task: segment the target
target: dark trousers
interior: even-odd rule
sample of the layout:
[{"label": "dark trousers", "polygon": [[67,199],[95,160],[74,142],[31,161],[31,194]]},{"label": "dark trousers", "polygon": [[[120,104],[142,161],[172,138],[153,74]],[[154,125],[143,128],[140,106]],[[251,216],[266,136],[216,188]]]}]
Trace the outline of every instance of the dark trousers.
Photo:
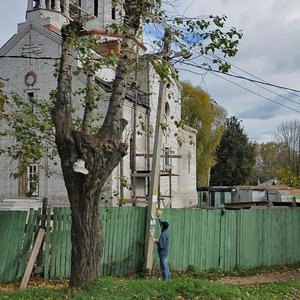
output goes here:
[{"label": "dark trousers", "polygon": [[160,262],[160,266],[163,280],[170,280],[171,278],[171,274],[169,269],[167,256],[159,255]]}]

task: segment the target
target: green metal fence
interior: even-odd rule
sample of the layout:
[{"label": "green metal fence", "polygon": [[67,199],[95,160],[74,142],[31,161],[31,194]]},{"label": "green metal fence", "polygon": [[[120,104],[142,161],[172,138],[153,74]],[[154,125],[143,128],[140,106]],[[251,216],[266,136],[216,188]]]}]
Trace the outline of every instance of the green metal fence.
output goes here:
[{"label": "green metal fence", "polygon": [[214,268],[229,270],[239,267],[243,267],[247,268],[260,266],[294,264],[300,262],[300,209],[284,209],[225,210],[227,211],[216,210],[174,209],[165,210],[164,217],[170,224],[170,230],[171,236],[169,261],[172,268],[184,270],[191,265],[203,270]]},{"label": "green metal fence", "polygon": [[[164,209],[163,218],[170,223],[170,232],[171,236],[169,261],[172,269],[185,270],[190,264],[202,270],[214,268],[229,270],[239,267],[255,267],[265,265],[279,265],[300,263],[300,209],[225,210],[181,209]],[[146,212],[146,208],[130,207],[124,207],[101,211],[105,240],[104,251],[101,263],[101,274],[106,275],[118,275],[136,272],[143,259]],[[20,279],[24,273],[39,221],[39,211],[23,212],[0,212],[0,282],[10,281]],[[44,275],[46,279],[67,278],[70,274],[70,264],[71,242],[70,236],[71,220],[70,210],[66,208],[59,208],[52,210],[48,209],[46,234],[44,241]],[[157,256],[154,252],[154,262],[158,262]]]}]

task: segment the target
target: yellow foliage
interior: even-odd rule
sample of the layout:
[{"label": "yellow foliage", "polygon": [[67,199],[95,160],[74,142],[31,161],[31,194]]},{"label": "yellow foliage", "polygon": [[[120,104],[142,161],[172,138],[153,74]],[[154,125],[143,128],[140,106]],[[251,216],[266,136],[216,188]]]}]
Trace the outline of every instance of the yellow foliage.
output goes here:
[{"label": "yellow foliage", "polygon": [[226,116],[226,110],[220,106],[205,92],[201,89],[193,86],[190,82],[182,82],[183,91],[182,94],[182,118],[187,125],[194,128],[198,131],[197,136],[197,182],[198,186],[203,185],[208,185],[209,174],[210,170],[215,163],[215,152],[224,131],[224,127]]}]

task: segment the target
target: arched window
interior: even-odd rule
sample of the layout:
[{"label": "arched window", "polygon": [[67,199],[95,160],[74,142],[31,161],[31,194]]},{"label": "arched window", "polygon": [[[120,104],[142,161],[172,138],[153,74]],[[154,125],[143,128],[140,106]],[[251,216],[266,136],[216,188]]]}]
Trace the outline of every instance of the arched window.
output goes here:
[{"label": "arched window", "polygon": [[170,106],[168,102],[165,102],[165,116],[169,116],[170,114]]},{"label": "arched window", "polygon": [[33,8],[39,8],[40,4],[40,0],[34,0],[34,3]]},{"label": "arched window", "polygon": [[191,156],[192,156],[190,151],[189,153],[188,151],[188,173],[191,173]]}]

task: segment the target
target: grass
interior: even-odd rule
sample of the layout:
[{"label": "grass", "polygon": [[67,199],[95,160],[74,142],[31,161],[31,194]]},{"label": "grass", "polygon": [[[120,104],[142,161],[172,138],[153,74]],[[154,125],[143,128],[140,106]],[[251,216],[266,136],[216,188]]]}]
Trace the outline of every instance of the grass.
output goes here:
[{"label": "grass", "polygon": [[89,285],[85,289],[71,290],[66,287],[67,283],[65,285],[59,284],[56,288],[53,284],[49,287],[45,283],[43,287],[33,287],[23,290],[0,292],[0,299],[13,299],[20,300],[43,299],[51,300],[62,299],[89,300],[93,299],[106,300],[154,300],[158,299],[165,300],[171,300],[176,299],[180,300],[195,299],[217,299],[221,300],[232,299],[256,299],[263,300],[300,299],[300,281],[278,282],[274,283],[239,286],[224,285],[193,277],[187,275],[183,275],[165,283],[157,279],[118,278],[108,277],[103,278]]}]

